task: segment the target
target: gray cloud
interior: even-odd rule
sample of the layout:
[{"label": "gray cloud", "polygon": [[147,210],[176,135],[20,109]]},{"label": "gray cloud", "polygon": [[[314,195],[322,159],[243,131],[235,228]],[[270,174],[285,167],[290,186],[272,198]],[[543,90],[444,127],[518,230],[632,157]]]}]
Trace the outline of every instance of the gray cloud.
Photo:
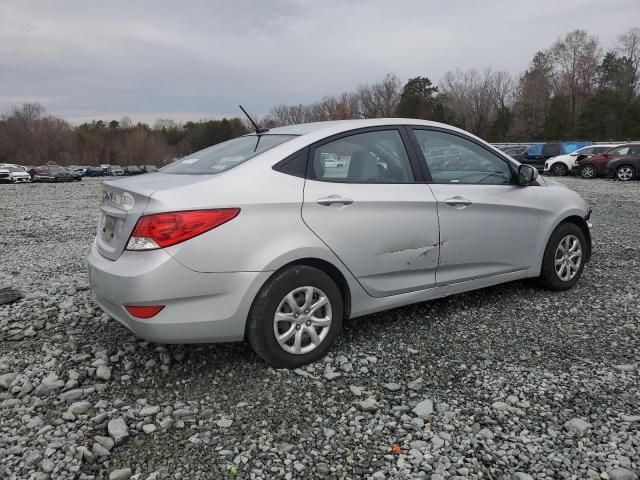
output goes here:
[{"label": "gray cloud", "polygon": [[49,111],[75,121],[96,117],[117,118],[125,114],[144,121],[166,116],[180,120],[236,114],[239,101],[257,113],[265,113],[276,103],[302,103],[381,79],[388,71],[398,74],[402,79],[421,74],[437,81],[447,70],[490,67],[516,74],[525,69],[533,54],[569,31],[580,27],[598,36],[604,48],[610,47],[618,34],[640,22],[640,3],[636,0],[602,0],[472,1],[381,0],[357,1],[324,0],[320,2],[285,0],[255,1],[250,0],[173,2],[157,0],[153,2],[34,2],[8,2],[0,5],[0,112],[23,101],[40,101]]}]

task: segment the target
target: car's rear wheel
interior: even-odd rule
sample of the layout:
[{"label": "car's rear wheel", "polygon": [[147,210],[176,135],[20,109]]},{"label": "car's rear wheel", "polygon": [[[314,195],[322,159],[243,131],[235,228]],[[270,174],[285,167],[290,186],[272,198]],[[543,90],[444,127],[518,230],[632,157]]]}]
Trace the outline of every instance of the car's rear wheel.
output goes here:
[{"label": "car's rear wheel", "polygon": [[583,165],[580,171],[580,175],[584,178],[589,179],[595,178],[597,172],[596,171],[595,167],[592,165]]},{"label": "car's rear wheel", "polygon": [[555,164],[554,164],[552,168],[552,174],[558,176],[563,176],[567,175],[568,171],[568,167],[563,163],[559,162]]},{"label": "car's rear wheel", "polygon": [[541,273],[539,280],[544,287],[554,290],[566,290],[574,286],[582,274],[586,257],[586,242],[584,234],[579,226],[570,222],[560,224],[554,231],[547,244],[543,259]]},{"label": "car's rear wheel", "polygon": [[635,171],[633,167],[629,165],[624,165],[619,167],[618,167],[616,171],[616,178],[621,181],[628,181],[634,178],[635,176]]},{"label": "car's rear wheel", "polygon": [[315,268],[303,265],[293,265],[275,274],[262,288],[254,301],[247,323],[246,336],[254,351],[269,364],[277,368],[295,368],[322,358],[333,344],[341,329],[343,314],[343,300],[337,285],[327,274]]}]

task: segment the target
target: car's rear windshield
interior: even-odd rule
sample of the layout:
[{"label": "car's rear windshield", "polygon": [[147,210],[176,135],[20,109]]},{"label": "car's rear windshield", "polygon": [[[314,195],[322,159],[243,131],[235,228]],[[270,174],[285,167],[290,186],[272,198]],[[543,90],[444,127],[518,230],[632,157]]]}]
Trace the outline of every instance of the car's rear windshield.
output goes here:
[{"label": "car's rear windshield", "polygon": [[294,138],[296,136],[288,135],[262,134],[264,135],[248,135],[217,144],[178,160],[159,170],[164,173],[185,174],[216,174],[227,170],[267,150]]}]

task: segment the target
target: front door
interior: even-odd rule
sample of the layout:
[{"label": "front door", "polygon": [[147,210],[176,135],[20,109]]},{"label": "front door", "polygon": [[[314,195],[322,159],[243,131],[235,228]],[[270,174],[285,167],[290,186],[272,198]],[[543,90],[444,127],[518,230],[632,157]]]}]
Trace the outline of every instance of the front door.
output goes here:
[{"label": "front door", "polygon": [[532,266],[539,236],[540,213],[537,193],[540,187],[523,187],[514,183],[514,174],[507,161],[472,139],[453,133],[427,129],[414,129],[415,139],[431,176],[430,187],[437,201],[440,224],[440,259],[436,277],[439,285],[528,270]]},{"label": "front door", "polygon": [[417,183],[403,140],[403,135],[397,126],[348,134],[332,139],[311,149],[310,173],[305,183],[302,215],[306,224],[339,258],[370,295],[380,297],[434,287],[439,251],[439,236],[436,198],[424,183]]}]

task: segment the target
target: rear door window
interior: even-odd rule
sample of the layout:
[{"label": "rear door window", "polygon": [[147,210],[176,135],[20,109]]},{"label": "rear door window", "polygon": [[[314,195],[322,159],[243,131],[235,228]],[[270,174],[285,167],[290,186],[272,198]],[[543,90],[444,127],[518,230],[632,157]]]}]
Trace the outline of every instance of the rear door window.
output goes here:
[{"label": "rear door window", "polygon": [[545,156],[556,156],[561,154],[561,145],[559,144],[544,144],[542,150],[542,155]]}]

